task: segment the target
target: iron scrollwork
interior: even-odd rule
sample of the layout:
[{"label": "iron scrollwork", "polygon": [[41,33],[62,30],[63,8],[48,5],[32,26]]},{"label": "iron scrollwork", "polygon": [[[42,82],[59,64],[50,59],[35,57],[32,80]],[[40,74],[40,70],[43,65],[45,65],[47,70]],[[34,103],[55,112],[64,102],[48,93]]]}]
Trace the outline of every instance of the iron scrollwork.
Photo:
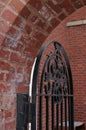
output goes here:
[{"label": "iron scrollwork", "polygon": [[44,84],[45,94],[47,94],[47,96],[52,95],[54,100],[54,103],[59,104],[63,101],[62,100],[63,96],[66,96],[68,92],[67,85],[67,75],[66,66],[64,60],[62,56],[61,51],[57,45],[58,44],[54,44],[55,48],[55,50],[49,54],[47,60],[46,58],[46,62],[44,74],[43,78],[44,80],[43,79]]}]

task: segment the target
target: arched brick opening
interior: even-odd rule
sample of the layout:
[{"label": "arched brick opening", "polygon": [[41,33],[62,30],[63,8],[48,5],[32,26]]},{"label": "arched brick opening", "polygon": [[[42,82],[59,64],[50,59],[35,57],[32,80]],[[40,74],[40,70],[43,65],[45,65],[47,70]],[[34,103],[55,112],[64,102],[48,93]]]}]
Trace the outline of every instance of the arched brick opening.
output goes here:
[{"label": "arched brick opening", "polygon": [[77,21],[86,19],[85,13],[86,11],[86,7],[82,7],[71,15],[61,22],[61,24],[56,27],[45,41],[45,43],[51,41],[53,39],[57,41],[58,40],[64,47],[68,55],[70,61],[72,72],[73,78],[74,96],[74,117],[75,121],[80,121],[85,123],[86,124],[86,92],[85,84],[86,84],[86,52],[86,25],[83,24],[78,26],[72,26],[68,27],[66,26],[68,22],[73,21]]},{"label": "arched brick opening", "polygon": [[0,11],[1,9],[0,18],[0,69],[0,95],[1,99],[0,112],[0,118],[1,122],[0,125],[0,129],[7,130],[11,129],[15,129],[16,123],[16,93],[19,92],[28,92],[29,77],[33,61],[41,45],[44,41],[49,35],[52,30],[62,22],[65,18],[78,9],[82,7],[86,4],[86,0],[64,0],[60,1],[54,0],[49,1],[47,0],[39,1],[41,0],[35,0],[35,4],[33,0],[1,0],[0,3]]}]

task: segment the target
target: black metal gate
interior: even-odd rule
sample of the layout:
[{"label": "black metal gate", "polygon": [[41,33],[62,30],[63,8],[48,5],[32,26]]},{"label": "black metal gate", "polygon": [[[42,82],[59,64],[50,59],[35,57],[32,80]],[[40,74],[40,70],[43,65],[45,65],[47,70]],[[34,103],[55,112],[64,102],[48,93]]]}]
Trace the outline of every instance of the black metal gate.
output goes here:
[{"label": "black metal gate", "polygon": [[32,78],[32,82],[30,85],[30,90],[31,92],[29,100],[29,125],[28,129],[31,130],[74,130],[74,126],[73,105],[73,88],[71,71],[69,61],[64,49],[58,42],[54,41],[55,42],[52,42],[43,46],[40,51],[35,61],[33,73]]},{"label": "black metal gate", "polygon": [[[73,102],[73,88],[71,71],[69,61],[64,49],[58,42],[54,41],[42,47],[38,55],[35,60],[34,65],[32,70],[29,90],[29,102],[28,100],[28,94],[18,94],[17,97],[17,130],[74,130],[74,121]],[[28,110],[28,104],[29,106],[29,113]],[[28,115],[29,117],[29,124],[28,121]]]}]

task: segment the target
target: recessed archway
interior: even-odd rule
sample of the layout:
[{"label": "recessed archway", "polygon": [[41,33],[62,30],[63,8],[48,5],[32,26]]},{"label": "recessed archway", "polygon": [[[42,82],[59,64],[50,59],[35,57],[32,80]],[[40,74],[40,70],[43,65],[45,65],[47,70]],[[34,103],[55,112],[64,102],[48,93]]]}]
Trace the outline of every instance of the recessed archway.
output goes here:
[{"label": "recessed archway", "polygon": [[[80,8],[86,5],[86,1],[84,0],[61,0],[63,1],[55,0],[50,0],[52,1],[46,0],[35,0],[35,4],[33,0],[1,0],[0,3],[1,8],[0,9],[1,10],[0,17],[0,69],[0,76],[1,74],[0,83],[1,97],[1,101],[3,105],[0,106],[0,108],[3,114],[6,114],[1,123],[0,128],[7,129],[5,130],[14,129],[15,125],[16,115],[14,114],[16,110],[16,93],[19,92],[23,92],[27,93],[28,91],[28,81],[32,65],[35,57],[38,51],[45,40],[49,35],[53,29],[57,26],[67,17],[75,11],[76,11]],[[12,118],[12,120],[8,120],[8,118]],[[5,124],[4,122],[3,120],[5,120]]]}]

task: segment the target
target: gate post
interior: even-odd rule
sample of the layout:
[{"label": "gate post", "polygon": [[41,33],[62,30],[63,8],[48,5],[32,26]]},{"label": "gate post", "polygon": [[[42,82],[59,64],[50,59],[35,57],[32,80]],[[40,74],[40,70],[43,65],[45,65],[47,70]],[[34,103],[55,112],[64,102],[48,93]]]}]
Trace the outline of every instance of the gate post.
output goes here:
[{"label": "gate post", "polygon": [[16,124],[17,122],[16,129],[17,130],[27,130],[28,118],[28,106],[29,108],[28,103],[28,94],[24,94],[18,93],[17,96],[17,120]]}]

